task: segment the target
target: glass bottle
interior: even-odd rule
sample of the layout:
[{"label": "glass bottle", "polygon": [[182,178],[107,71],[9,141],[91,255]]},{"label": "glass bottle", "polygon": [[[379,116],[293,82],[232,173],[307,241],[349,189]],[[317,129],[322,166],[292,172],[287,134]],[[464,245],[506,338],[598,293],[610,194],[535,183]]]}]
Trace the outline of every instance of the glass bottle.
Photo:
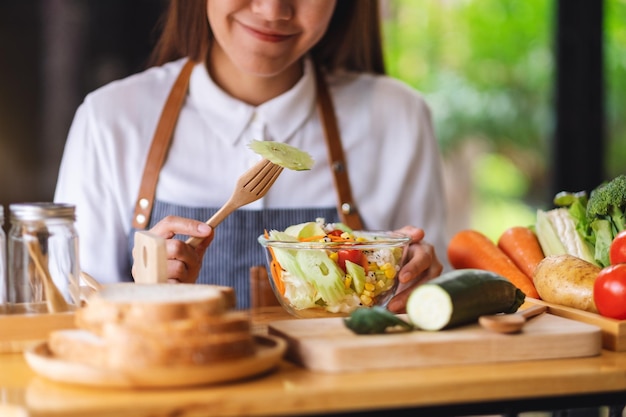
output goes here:
[{"label": "glass bottle", "polygon": [[8,305],[10,313],[54,313],[73,308],[80,303],[79,280],[78,236],[75,227],[75,205],[43,202],[39,203],[22,203],[9,205],[11,226],[8,237]]}]

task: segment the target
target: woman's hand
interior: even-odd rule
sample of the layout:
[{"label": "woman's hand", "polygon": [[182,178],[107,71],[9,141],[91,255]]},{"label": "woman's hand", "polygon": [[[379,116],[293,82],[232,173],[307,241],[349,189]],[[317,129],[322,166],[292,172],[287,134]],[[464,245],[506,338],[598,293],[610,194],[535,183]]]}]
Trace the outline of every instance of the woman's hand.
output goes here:
[{"label": "woman's hand", "polygon": [[[167,216],[148,231],[154,234],[166,238],[167,272],[168,281],[173,282],[195,283],[198,277],[202,263],[204,255],[213,238],[213,229],[206,223],[186,218],[174,216]],[[177,234],[186,235],[203,239],[201,243],[195,248],[178,239],[172,239]],[[135,269],[136,258],[133,252],[133,276]]]},{"label": "woman's hand", "polygon": [[411,226],[407,226],[395,231],[411,237],[411,242],[408,249],[407,260],[405,264],[400,271],[399,276],[399,286],[395,297],[389,302],[388,307],[389,310],[396,313],[404,313],[408,297],[414,288],[420,284],[436,277],[441,274],[443,267],[437,257],[433,246],[423,240],[425,234],[422,229]]}]

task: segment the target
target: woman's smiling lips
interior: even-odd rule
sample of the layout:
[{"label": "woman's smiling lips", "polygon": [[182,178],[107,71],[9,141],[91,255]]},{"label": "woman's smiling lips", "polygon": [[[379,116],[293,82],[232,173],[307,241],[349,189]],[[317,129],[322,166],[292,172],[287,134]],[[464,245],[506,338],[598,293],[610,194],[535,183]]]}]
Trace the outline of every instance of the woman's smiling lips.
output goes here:
[{"label": "woman's smiling lips", "polygon": [[291,34],[283,34],[264,29],[257,29],[242,23],[239,24],[250,34],[256,38],[263,41],[276,43],[284,41],[290,39],[295,35]]}]

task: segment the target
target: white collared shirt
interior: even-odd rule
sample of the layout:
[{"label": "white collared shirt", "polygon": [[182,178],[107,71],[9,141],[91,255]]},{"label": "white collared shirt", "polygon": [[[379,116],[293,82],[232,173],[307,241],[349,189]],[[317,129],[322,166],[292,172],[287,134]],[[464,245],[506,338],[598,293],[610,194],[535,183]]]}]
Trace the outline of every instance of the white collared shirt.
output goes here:
[{"label": "white collared shirt", "polygon": [[[304,75],[291,90],[257,107],[246,104],[228,95],[212,81],[204,65],[196,65],[190,78],[189,94],[180,114],[171,146],[157,184],[156,199],[192,207],[219,207],[230,197],[237,178],[260,158],[246,146],[252,140],[270,140],[287,143],[311,154],[316,163],[311,171],[284,171],[265,197],[249,205],[245,209],[315,207],[334,207],[337,201],[322,128],[315,104],[315,83],[310,62],[306,61]],[[164,102],[185,60],[178,60],[108,84],[89,94],[77,111],[69,133],[60,169],[54,201],[76,204],[81,268],[104,283],[128,279],[128,236],[131,230],[132,214],[147,154]],[[366,228],[370,230],[393,230],[409,224],[426,229],[426,240],[436,245],[438,259],[446,261],[445,204],[440,158],[428,107],[420,95],[405,84],[386,76],[343,73],[328,78],[345,154],[353,195]]]}]

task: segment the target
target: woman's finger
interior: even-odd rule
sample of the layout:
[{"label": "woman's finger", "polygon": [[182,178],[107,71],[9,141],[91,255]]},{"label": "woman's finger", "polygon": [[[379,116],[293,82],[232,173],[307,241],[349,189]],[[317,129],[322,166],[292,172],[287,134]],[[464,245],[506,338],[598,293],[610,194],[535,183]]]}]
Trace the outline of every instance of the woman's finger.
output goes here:
[{"label": "woman's finger", "polygon": [[166,243],[167,269],[167,275],[168,279],[174,279],[181,282],[192,283],[196,281],[202,262],[203,252],[200,253],[195,249],[179,240],[173,239],[168,239]]},{"label": "woman's finger", "polygon": [[212,233],[212,229],[210,226],[203,222],[192,219],[176,216],[167,216],[150,229],[150,232],[170,240],[176,234],[202,238],[209,237]]},{"label": "woman's finger", "polygon": [[407,262],[403,267],[400,272],[398,289],[395,296],[389,303],[388,308],[391,312],[400,313],[405,312],[406,303],[409,296],[415,287],[423,283],[440,275],[443,269],[443,266],[438,259],[435,253],[433,246],[425,242],[421,241],[420,243],[410,245]]},{"label": "woman's finger", "polygon": [[408,225],[410,226],[405,226],[399,229],[395,230],[395,232],[409,236],[411,239],[411,243],[418,243],[424,238],[425,234],[423,229],[412,226]]}]

